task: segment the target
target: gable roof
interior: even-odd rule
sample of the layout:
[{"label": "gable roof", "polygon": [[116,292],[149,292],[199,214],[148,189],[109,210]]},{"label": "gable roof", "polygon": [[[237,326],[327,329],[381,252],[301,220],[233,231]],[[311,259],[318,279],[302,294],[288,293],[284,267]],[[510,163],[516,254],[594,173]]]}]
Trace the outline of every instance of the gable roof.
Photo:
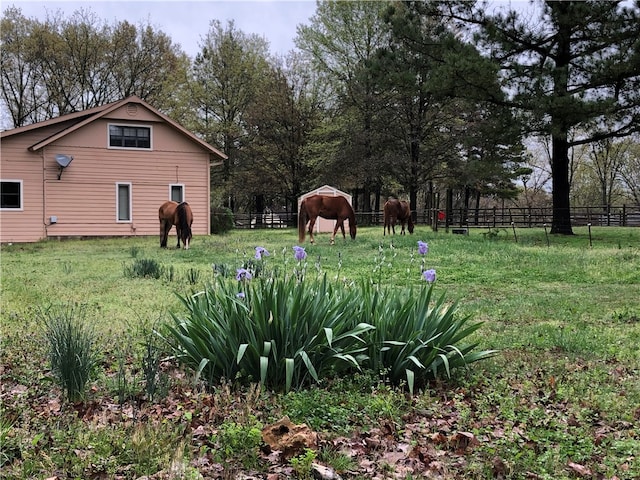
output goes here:
[{"label": "gable roof", "polygon": [[227,159],[226,155],[198,137],[164,114],[154,108],[137,96],[132,96],[122,100],[86,110],[65,115],[44,121],[6,131],[0,132],[0,138],[7,137],[47,126],[65,123],[71,120],[77,120],[76,122],[63,128],[57,132],[29,147],[30,151],[37,151],[55,141],[112,112],[121,107],[132,103],[141,105],[161,118],[172,127],[199,145],[210,153],[222,159]]}]

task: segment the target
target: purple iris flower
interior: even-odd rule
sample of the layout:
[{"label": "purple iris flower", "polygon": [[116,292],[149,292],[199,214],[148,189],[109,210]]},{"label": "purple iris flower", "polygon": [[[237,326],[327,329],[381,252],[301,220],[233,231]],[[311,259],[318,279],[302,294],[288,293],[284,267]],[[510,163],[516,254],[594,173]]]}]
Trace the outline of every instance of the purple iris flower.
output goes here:
[{"label": "purple iris flower", "polygon": [[236,297],[242,299],[246,298],[245,297],[245,293],[244,292],[240,292],[236,294]]},{"label": "purple iris flower", "polygon": [[418,246],[418,253],[421,255],[426,255],[428,252],[429,248],[427,243],[422,241],[419,241],[417,242]]},{"label": "purple iris flower", "polygon": [[431,283],[435,282],[436,278],[436,272],[434,269],[431,269],[423,271],[423,276],[426,282]]},{"label": "purple iris flower", "polygon": [[305,259],[307,255],[305,249],[302,247],[298,246],[294,246],[293,248],[294,252],[294,258],[299,261],[301,261]]},{"label": "purple iris flower", "polygon": [[270,255],[268,251],[263,247],[257,246],[259,247],[255,247],[255,252],[256,250],[255,257],[255,258],[259,260],[263,257],[261,256],[268,256]]},{"label": "purple iris flower", "polygon": [[238,269],[237,270],[236,279],[237,281],[250,280],[252,277],[251,273],[246,269],[244,268],[240,268]]}]

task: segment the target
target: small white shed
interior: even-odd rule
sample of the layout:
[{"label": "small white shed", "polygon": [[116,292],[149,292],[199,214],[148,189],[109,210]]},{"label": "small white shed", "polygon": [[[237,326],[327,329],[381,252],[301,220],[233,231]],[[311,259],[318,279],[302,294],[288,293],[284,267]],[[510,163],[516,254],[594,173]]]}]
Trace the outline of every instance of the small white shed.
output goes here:
[{"label": "small white shed", "polygon": [[[323,186],[302,195],[298,198],[298,210],[303,199],[313,195],[337,196],[341,196],[347,199],[348,203],[352,206],[352,196],[334,187],[327,185]],[[335,227],[336,221],[325,219],[319,216],[314,227],[314,233],[327,232],[332,233]],[[344,226],[348,235],[349,227],[349,222],[347,219]]]}]

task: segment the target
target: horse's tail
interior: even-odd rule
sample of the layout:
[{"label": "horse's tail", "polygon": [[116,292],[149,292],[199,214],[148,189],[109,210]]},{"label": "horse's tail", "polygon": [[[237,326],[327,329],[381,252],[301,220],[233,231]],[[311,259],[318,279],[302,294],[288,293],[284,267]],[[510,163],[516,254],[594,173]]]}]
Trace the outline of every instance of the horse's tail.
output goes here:
[{"label": "horse's tail", "polygon": [[389,222],[389,205],[386,201],[383,207],[383,236],[385,236],[387,231],[387,229]]},{"label": "horse's tail", "polygon": [[178,224],[182,233],[183,237],[186,238],[190,236],[191,232],[191,226],[189,222],[188,210],[189,206],[187,202],[183,202],[178,205],[176,209]]},{"label": "horse's tail", "polygon": [[167,244],[168,231],[167,231],[165,226],[164,211],[164,203],[159,209],[159,213],[158,215],[160,227],[160,248],[166,248]]},{"label": "horse's tail", "polygon": [[306,233],[306,225],[308,221],[308,213],[306,207],[306,200],[303,200],[300,205],[298,216],[298,226],[299,242],[302,243],[305,241]]}]

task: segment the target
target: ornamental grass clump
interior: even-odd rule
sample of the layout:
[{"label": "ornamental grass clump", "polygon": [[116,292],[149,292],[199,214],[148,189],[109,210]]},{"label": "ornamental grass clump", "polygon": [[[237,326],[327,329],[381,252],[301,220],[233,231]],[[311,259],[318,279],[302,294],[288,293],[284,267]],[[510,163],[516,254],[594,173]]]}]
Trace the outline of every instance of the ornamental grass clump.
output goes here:
[{"label": "ornamental grass clump", "polygon": [[173,323],[169,325],[170,341],[178,357],[194,369],[199,376],[212,386],[222,381],[259,382],[275,390],[298,388],[320,381],[332,374],[359,368],[357,357],[365,348],[364,334],[371,329],[370,325],[353,323],[352,319],[359,316],[357,310],[361,305],[357,291],[336,289],[325,279],[300,281],[295,275],[285,277],[255,278],[245,269],[238,269],[235,282],[219,277],[202,291],[192,295],[179,297],[186,308],[186,315],[173,315]]},{"label": "ornamental grass clump", "polygon": [[88,382],[92,379],[96,371],[99,358],[95,346],[96,336],[93,329],[86,321],[86,311],[83,306],[73,305],[63,305],[61,306],[51,306],[45,310],[38,313],[38,317],[42,321],[48,346],[48,355],[53,375],[56,381],[66,394],[69,401],[76,402],[84,398]]}]

